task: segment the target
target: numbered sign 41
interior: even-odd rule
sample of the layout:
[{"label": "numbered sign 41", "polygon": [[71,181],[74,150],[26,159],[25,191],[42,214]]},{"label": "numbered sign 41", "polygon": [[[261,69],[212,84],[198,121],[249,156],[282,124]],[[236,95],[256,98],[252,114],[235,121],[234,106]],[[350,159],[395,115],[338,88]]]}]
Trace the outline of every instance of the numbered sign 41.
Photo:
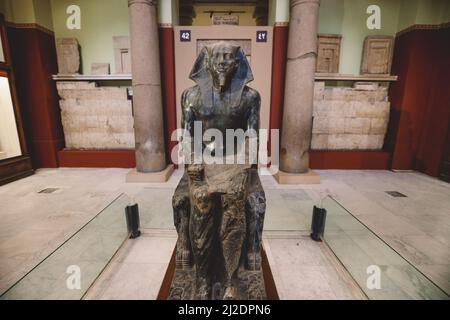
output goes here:
[{"label": "numbered sign 41", "polygon": [[257,31],[256,34],[256,42],[267,42],[267,31]]}]

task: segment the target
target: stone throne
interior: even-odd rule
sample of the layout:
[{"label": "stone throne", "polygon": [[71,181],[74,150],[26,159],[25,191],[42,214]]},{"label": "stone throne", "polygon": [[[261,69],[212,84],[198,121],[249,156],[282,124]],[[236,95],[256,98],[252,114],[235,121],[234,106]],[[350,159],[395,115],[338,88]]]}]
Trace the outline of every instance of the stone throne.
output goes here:
[{"label": "stone throne", "polygon": [[[258,175],[257,164],[213,164],[197,163],[186,165],[185,171],[172,199],[174,222],[178,235],[176,250],[176,269],[168,299],[262,299],[266,298],[261,267],[261,241],[266,204],[265,194]],[[197,58],[189,78],[198,84],[182,93],[182,127],[193,136],[195,122],[200,120],[203,132],[208,129],[218,130],[224,134],[227,129],[242,130],[252,130],[257,135],[259,128],[259,117],[260,101],[259,92],[245,85],[254,78],[242,48],[227,41],[205,46]],[[225,147],[215,141],[207,143],[202,142],[202,151],[207,149],[214,155],[226,153]]]}]

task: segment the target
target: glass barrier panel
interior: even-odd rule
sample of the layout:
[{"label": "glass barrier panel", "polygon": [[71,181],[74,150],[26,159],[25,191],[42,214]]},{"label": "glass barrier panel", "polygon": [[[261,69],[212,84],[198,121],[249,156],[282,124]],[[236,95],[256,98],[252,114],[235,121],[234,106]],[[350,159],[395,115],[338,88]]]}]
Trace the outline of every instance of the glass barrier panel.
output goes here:
[{"label": "glass barrier panel", "polygon": [[450,298],[442,290],[374,233],[329,195],[322,202],[322,206],[327,212],[324,236],[324,240],[361,288],[370,299],[446,299]]},{"label": "glass barrier panel", "polygon": [[75,234],[20,280],[3,295],[0,299],[13,299],[40,300],[45,299],[58,300],[62,299],[67,300],[81,299],[86,292],[127,238],[128,234],[125,215],[125,208],[130,202],[130,198],[122,194]]}]

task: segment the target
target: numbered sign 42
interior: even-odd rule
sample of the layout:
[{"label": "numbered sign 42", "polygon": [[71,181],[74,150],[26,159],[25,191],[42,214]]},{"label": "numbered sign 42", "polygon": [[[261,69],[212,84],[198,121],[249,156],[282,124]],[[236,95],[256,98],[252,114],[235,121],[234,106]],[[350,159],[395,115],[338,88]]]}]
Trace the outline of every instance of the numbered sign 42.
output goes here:
[{"label": "numbered sign 42", "polygon": [[267,42],[267,31],[257,31],[256,34],[256,42]]},{"label": "numbered sign 42", "polygon": [[190,42],[191,40],[191,30],[180,30],[180,41],[183,42]]}]

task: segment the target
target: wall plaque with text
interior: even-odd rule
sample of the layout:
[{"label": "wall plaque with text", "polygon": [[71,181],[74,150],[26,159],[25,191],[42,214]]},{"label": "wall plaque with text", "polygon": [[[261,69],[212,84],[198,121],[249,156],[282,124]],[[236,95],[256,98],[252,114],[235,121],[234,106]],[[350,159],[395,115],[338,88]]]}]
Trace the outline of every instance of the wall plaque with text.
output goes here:
[{"label": "wall plaque with text", "polygon": [[212,24],[215,25],[239,25],[239,16],[235,15],[214,15],[212,18]]}]

